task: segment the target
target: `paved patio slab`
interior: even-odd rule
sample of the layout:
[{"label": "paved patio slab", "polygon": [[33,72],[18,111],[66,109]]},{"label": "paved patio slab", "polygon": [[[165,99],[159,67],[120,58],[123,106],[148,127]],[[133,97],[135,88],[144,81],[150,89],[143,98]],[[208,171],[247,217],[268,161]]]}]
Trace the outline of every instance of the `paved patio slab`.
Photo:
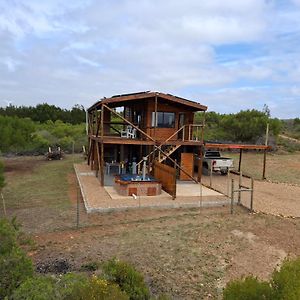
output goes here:
[{"label": "paved patio slab", "polygon": [[[222,194],[203,186],[201,192],[201,185],[190,182],[180,182],[177,186],[177,196],[175,200],[172,200],[172,197],[164,191],[161,195],[154,196],[150,196],[132,197],[118,195],[112,186],[101,187],[99,180],[91,170],[89,166],[85,164],[73,164],[78,181],[85,206],[87,212],[106,212],[142,208],[168,208],[218,206],[227,205],[230,203],[228,198]],[[202,192],[202,198],[200,196]]]}]

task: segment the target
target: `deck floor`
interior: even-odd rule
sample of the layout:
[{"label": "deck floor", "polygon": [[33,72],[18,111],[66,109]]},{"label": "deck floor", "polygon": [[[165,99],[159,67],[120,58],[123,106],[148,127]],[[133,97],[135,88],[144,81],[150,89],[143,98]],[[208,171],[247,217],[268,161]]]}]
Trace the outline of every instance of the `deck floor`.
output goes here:
[{"label": "deck floor", "polygon": [[[163,191],[161,195],[155,196],[140,196],[135,199],[132,197],[118,195],[112,186],[101,187],[98,179],[88,165],[84,164],[75,164],[74,167],[82,195],[86,210],[88,213],[95,212],[106,212],[131,209],[136,209],[141,207],[156,208],[168,208],[212,206],[229,205],[229,199],[222,194],[203,186],[202,187],[198,184],[190,182],[178,182],[177,187],[177,196],[174,201],[170,195]],[[202,199],[200,196],[202,192]]]}]

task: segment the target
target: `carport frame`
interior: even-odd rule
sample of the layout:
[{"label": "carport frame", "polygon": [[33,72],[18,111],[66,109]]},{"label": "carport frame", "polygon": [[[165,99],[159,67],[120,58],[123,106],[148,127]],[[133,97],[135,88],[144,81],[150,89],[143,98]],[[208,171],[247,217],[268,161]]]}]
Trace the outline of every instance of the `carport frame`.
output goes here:
[{"label": "carport frame", "polygon": [[[243,150],[263,150],[264,152],[263,162],[262,179],[265,180],[266,178],[266,165],[267,151],[272,149],[272,147],[267,145],[261,145],[241,144],[231,144],[211,143],[205,143],[204,146],[205,149],[209,149],[228,150],[232,150],[232,149],[236,150],[240,150],[239,155],[239,163],[238,172],[239,174],[241,170],[242,160],[242,156]],[[233,172],[235,171],[230,171]]]}]

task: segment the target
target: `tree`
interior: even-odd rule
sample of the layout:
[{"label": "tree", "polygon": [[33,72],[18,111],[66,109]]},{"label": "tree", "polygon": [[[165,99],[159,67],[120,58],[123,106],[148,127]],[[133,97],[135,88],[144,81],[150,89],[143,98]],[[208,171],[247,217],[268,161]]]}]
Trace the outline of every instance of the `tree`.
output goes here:
[{"label": "tree", "polygon": [[270,110],[267,104],[264,104],[263,109],[264,110],[262,110],[265,115],[269,118],[270,118],[271,114],[270,115]]}]

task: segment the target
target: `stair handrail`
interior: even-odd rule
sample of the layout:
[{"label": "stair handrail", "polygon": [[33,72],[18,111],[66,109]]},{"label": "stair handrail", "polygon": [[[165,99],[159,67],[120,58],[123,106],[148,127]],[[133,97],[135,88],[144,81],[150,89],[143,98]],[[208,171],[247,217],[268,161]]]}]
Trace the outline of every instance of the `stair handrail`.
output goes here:
[{"label": "stair handrail", "polygon": [[[146,157],[147,158],[152,154],[158,150],[162,148],[161,147],[165,144],[173,137],[177,134],[186,126],[188,125],[184,125],[180,128],[174,133],[170,136],[163,142],[148,154]],[[139,161],[136,166],[137,166],[137,169],[143,161],[143,159]]]}]

